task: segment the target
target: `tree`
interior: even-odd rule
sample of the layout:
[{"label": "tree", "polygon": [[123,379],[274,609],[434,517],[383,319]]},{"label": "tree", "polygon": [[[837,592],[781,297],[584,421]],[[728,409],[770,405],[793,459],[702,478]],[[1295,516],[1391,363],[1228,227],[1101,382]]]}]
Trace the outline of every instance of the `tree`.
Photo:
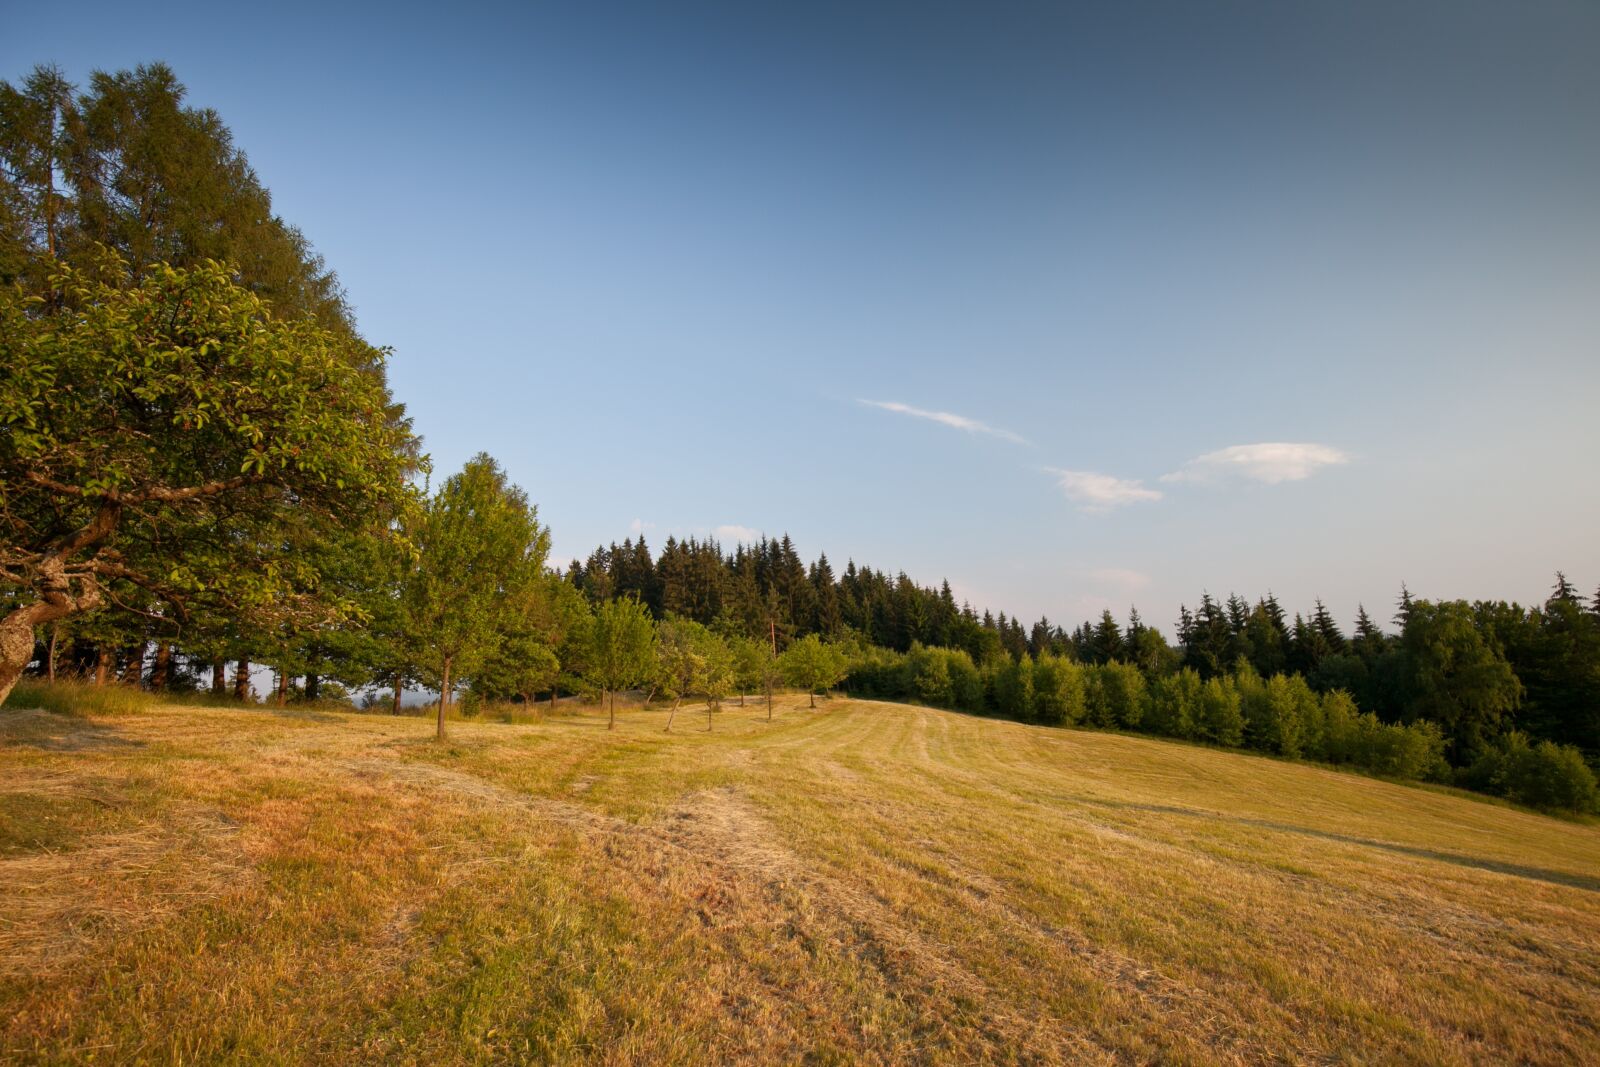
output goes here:
[{"label": "tree", "polygon": [[1498,644],[1479,630],[1472,607],[1463,601],[1437,603],[1416,599],[1407,603],[1401,645],[1405,658],[1409,718],[1435,721],[1444,730],[1457,765],[1471,761],[1500,731],[1503,722],[1518,705],[1523,689]]},{"label": "tree", "polygon": [[761,689],[766,679],[766,663],[774,658],[767,642],[741,636],[734,636],[728,642],[733,662],[733,684],[739,694],[740,707],[744,706],[746,692],[751,689]]},{"label": "tree", "polygon": [[712,729],[713,714],[720,709],[721,702],[728,694],[733,684],[734,672],[734,662],[732,650],[721,635],[706,629],[700,642],[704,664],[702,691],[706,699],[708,720],[708,732]]},{"label": "tree", "polygon": [[673,702],[665,729],[670,732],[678,708],[684,698],[703,691],[707,675],[707,661],[704,652],[706,631],[699,623],[676,616],[671,616],[656,624],[656,654],[658,686]]},{"label": "tree", "polygon": [[782,673],[792,684],[806,689],[810,698],[810,707],[815,708],[815,694],[818,689],[826,690],[843,679],[848,669],[847,661],[834,647],[825,643],[816,634],[809,634],[788,646],[780,658]]},{"label": "tree", "polygon": [[1107,727],[1137,728],[1142,719],[1147,698],[1145,677],[1132,665],[1113,660],[1087,670],[1086,686],[1086,709],[1094,724]]},{"label": "tree", "polygon": [[431,649],[440,697],[436,736],[446,736],[446,714],[458,676],[468,676],[494,653],[503,634],[515,618],[515,611],[541,577],[549,545],[549,531],[538,523],[536,510],[490,456],[480,453],[449,478],[416,514],[408,534],[417,551],[414,564],[403,580],[400,597],[407,633],[415,646]]},{"label": "tree", "polygon": [[1086,713],[1085,670],[1071,659],[1046,652],[1038,656],[1033,669],[1033,714],[1036,721],[1049,725],[1073,725],[1081,721]]},{"label": "tree", "polygon": [[623,598],[605,602],[596,609],[589,630],[590,641],[583,674],[601,691],[602,700],[609,696],[608,729],[615,729],[615,692],[645,681],[656,668],[656,639],[653,625],[645,607],[635,599]]},{"label": "tree", "polygon": [[72,86],[55,66],[37,66],[20,88],[0,81],[0,193],[0,284],[8,283],[29,270],[32,249],[42,250],[45,260],[53,260],[58,254],[62,223],[68,207],[56,180],[64,164],[66,127],[75,115]]},{"label": "tree", "polygon": [[0,296],[0,487],[0,577],[19,590],[0,623],[0,699],[5,698],[34,651],[34,627],[94,610],[134,586],[170,604],[178,614],[199,597],[264,606],[315,587],[317,575],[307,562],[289,557],[273,527],[286,522],[340,526],[355,516],[396,508],[406,493],[404,477],[415,442],[406,426],[392,420],[380,353],[347,333],[330,331],[306,321],[282,322],[216,263],[185,270],[155,265],[137,282],[120,259],[107,256],[93,274],[64,266],[53,275],[51,302],[9,288]]}]

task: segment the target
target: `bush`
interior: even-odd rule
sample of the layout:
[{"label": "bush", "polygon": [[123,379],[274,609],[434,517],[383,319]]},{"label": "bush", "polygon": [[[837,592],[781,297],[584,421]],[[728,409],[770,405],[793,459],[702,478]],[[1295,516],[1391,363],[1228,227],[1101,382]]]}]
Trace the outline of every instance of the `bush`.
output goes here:
[{"label": "bush", "polygon": [[1358,717],[1355,748],[1352,762],[1372,772],[1401,779],[1432,779],[1441,777],[1447,769],[1444,753],[1444,737],[1435,723],[1421,722],[1408,725],[1383,723],[1371,712]]},{"label": "bush", "polygon": [[1000,714],[1023,720],[1031,719],[1034,710],[1033,663],[1025,656],[1019,661],[1006,660],[993,668],[989,676],[989,688],[991,705]]},{"label": "bush", "polygon": [[1203,683],[1199,675],[1194,669],[1186,667],[1174,674],[1159,678],[1152,685],[1149,713],[1145,721],[1145,728],[1152,732],[1182,739],[1194,739],[1199,736],[1199,721]]},{"label": "bush", "polygon": [[1033,672],[1034,714],[1036,721],[1048,725],[1074,725],[1082,721],[1086,709],[1085,700],[1084,669],[1071,660],[1043,652],[1035,664]]},{"label": "bush", "polygon": [[867,646],[854,651],[843,686],[850,694],[873,699],[896,699],[908,692],[906,673],[906,656],[883,647]]},{"label": "bush", "polygon": [[1595,776],[1576,748],[1543,741],[1534,744],[1521,732],[1513,731],[1485,751],[1459,776],[1458,781],[1469,788],[1491,793],[1537,808],[1575,812],[1595,812],[1600,805],[1600,791]]},{"label": "bush", "polygon": [[1086,687],[1086,701],[1089,718],[1094,724],[1106,727],[1137,728],[1143,719],[1147,696],[1144,675],[1134,666],[1114,660],[1089,669],[1089,676]]},{"label": "bush", "polygon": [[1213,677],[1205,682],[1201,690],[1197,714],[1196,731],[1198,737],[1223,746],[1239,747],[1244,741],[1244,724],[1240,692],[1231,679],[1224,677]]},{"label": "bush", "polygon": [[909,693],[926,704],[942,707],[950,707],[954,700],[954,688],[946,651],[914,644],[905,659],[905,670]]}]

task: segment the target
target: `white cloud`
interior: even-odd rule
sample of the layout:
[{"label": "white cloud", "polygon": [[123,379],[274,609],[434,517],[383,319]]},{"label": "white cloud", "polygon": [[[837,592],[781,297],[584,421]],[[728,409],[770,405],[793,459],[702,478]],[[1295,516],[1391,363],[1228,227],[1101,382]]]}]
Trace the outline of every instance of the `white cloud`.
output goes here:
[{"label": "white cloud", "polygon": [[858,403],[892,412],[929,420],[971,433],[988,435],[1017,444],[1027,444],[1026,440],[1013,432],[990,426],[978,420],[957,414],[946,412],[924,410],[898,402],[860,399]]},{"label": "white cloud", "polygon": [[1120,568],[1097,568],[1086,572],[1088,578],[1099,584],[1127,590],[1141,589],[1149,586],[1152,580],[1149,575],[1136,570]]},{"label": "white cloud", "polygon": [[726,524],[713,527],[712,532],[717,541],[749,544],[758,541],[761,535],[759,531],[746,526],[734,524]]},{"label": "white cloud", "polygon": [[1348,454],[1329,446],[1311,443],[1260,443],[1232,446],[1200,456],[1188,462],[1179,470],[1161,477],[1163,482],[1183,482],[1208,483],[1236,479],[1244,479],[1270,484],[1305,479],[1323,467],[1343,464],[1349,461]]},{"label": "white cloud", "polygon": [[652,522],[646,522],[639,518],[634,518],[629,524],[629,529],[632,533],[637,534],[643,533],[645,530],[654,528],[656,524]]},{"label": "white cloud", "polygon": [[1053,475],[1066,497],[1089,512],[1100,513],[1133,503],[1160,500],[1163,494],[1157,490],[1145,487],[1141,481],[1116,478],[1110,475],[1091,472],[1044,468]]}]

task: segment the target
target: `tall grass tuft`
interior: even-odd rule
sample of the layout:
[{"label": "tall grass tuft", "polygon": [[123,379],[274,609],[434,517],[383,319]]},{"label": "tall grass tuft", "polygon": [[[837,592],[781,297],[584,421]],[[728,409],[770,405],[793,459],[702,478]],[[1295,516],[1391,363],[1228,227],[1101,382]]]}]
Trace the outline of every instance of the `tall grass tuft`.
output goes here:
[{"label": "tall grass tuft", "polygon": [[78,681],[60,680],[52,683],[40,679],[24,677],[18,681],[5,703],[6,707],[16,709],[34,708],[71,716],[108,716],[134,714],[149,708],[159,702],[155,694],[119,684],[97,686]]}]

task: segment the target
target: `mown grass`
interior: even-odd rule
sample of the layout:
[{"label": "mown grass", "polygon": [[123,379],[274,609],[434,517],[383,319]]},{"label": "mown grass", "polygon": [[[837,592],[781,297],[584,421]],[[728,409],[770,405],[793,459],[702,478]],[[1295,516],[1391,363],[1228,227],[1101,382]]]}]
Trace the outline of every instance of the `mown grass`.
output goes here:
[{"label": "mown grass", "polygon": [[0,1057],[21,1062],[1018,1062],[1592,1062],[1600,1060],[1600,829],[1455,796],[1284,762],[1126,736],[1042,729],[896,705],[834,700],[813,713],[802,698],[785,698],[771,724],[762,706],[683,714],[669,736],[663,711],[627,710],[614,733],[593,710],[571,706],[535,724],[459,721],[443,745],[418,718],[166,705],[70,717],[7,707],[0,720]]}]

